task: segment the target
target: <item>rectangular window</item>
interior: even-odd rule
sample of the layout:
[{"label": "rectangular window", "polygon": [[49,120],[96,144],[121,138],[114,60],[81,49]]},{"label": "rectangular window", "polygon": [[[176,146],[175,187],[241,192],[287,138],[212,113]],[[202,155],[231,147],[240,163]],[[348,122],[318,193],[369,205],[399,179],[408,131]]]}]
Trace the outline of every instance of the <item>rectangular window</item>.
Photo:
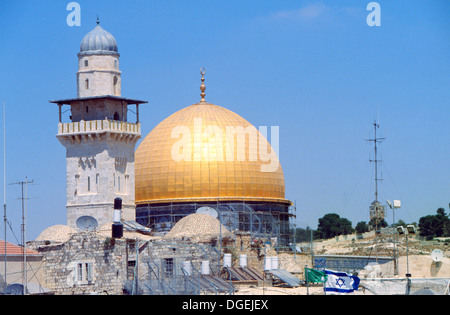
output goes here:
[{"label": "rectangular window", "polygon": [[136,261],[128,261],[127,274],[127,279],[134,279],[134,275],[136,267]]},{"label": "rectangular window", "polygon": [[165,258],[164,261],[164,277],[167,278],[171,278],[173,277],[174,269],[174,263],[173,258]]},{"label": "rectangular window", "polygon": [[87,190],[89,193],[91,189],[90,180],[90,176],[88,176],[87,179]]},{"label": "rectangular window", "polygon": [[83,265],[82,263],[78,263],[77,266],[77,280],[78,282],[82,282],[83,278]]},{"label": "rectangular window", "polygon": [[91,283],[92,281],[92,263],[87,263],[85,264],[86,266],[86,273],[87,271],[86,278],[88,283]]},{"label": "rectangular window", "polygon": [[80,263],[76,263],[75,268],[75,284],[80,285],[85,285],[92,284],[93,280],[93,263],[91,262],[84,262]]}]

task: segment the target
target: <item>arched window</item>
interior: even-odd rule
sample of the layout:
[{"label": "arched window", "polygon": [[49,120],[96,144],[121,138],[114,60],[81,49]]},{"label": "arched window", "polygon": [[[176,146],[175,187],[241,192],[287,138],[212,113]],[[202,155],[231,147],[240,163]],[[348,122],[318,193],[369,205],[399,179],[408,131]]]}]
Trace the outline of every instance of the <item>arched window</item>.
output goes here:
[{"label": "arched window", "polygon": [[118,80],[117,76],[114,76],[113,80],[113,84],[114,94],[115,96],[117,92],[116,91],[117,84]]},{"label": "arched window", "polygon": [[128,187],[129,185],[129,175],[126,175],[124,176],[125,180],[125,184],[124,182],[125,186],[125,190],[124,193],[127,194],[129,189]]},{"label": "arched window", "polygon": [[117,68],[118,68],[118,61],[116,60],[114,60],[114,67]]},{"label": "arched window", "polygon": [[119,114],[116,112],[115,111],[113,118],[115,120],[120,120]]},{"label": "arched window", "polygon": [[75,190],[74,195],[76,196],[79,192],[79,183],[80,175],[76,174],[75,177]]},{"label": "arched window", "polygon": [[88,60],[85,60],[85,67],[88,67],[89,64]]},{"label": "arched window", "polygon": [[89,89],[89,79],[86,79],[85,82],[85,88],[88,89]]},{"label": "arched window", "polygon": [[96,191],[98,194],[99,190],[99,173],[97,173],[96,176]]}]

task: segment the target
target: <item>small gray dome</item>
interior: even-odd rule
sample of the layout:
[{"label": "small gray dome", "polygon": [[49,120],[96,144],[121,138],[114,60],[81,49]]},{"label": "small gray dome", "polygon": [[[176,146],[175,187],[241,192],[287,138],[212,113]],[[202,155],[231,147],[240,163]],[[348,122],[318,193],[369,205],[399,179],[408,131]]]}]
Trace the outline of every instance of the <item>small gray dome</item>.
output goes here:
[{"label": "small gray dome", "polygon": [[82,40],[80,46],[80,53],[87,53],[85,54],[94,53],[110,53],[114,54],[118,53],[118,49],[116,39],[108,32],[98,25],[94,29],[87,34],[85,36]]}]

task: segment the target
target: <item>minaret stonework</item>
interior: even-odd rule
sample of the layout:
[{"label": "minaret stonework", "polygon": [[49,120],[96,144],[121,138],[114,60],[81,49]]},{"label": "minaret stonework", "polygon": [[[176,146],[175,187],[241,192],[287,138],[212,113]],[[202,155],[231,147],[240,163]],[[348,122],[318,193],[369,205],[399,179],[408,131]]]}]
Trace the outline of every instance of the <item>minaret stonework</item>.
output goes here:
[{"label": "minaret stonework", "polygon": [[[135,191],[134,180],[135,176],[134,157],[135,146],[141,135],[140,124],[138,120],[138,114],[139,104],[146,103],[145,101],[130,99],[121,97],[121,85],[119,65],[119,55],[115,38],[97,24],[98,25],[82,39],[78,56],[77,89],[77,98],[52,101],[50,102],[58,104],[59,109],[58,140],[66,147],[67,225],[79,230],[76,222],[80,217],[87,216],[95,218],[99,226],[113,221],[114,199],[118,197],[122,199],[122,220],[135,220]],[[136,122],[128,122],[128,108],[131,104],[136,106]],[[70,106],[70,113],[69,122],[62,122],[62,108],[65,104]]]}]

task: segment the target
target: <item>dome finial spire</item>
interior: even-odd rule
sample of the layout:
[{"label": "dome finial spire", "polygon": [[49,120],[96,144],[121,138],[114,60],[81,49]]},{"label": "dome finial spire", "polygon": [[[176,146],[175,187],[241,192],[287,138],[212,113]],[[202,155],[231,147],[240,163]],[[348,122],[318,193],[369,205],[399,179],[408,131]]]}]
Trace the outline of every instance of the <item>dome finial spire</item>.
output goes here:
[{"label": "dome finial spire", "polygon": [[100,24],[99,17],[97,14],[97,21],[96,22],[98,26]]},{"label": "dome finial spire", "polygon": [[200,85],[201,94],[200,94],[202,98],[201,97],[201,102],[205,102],[205,95],[206,95],[205,93],[206,87],[204,83],[205,79],[204,77],[205,73],[205,69],[203,66],[200,71],[200,73],[202,76],[201,80],[202,82],[201,87]]}]

